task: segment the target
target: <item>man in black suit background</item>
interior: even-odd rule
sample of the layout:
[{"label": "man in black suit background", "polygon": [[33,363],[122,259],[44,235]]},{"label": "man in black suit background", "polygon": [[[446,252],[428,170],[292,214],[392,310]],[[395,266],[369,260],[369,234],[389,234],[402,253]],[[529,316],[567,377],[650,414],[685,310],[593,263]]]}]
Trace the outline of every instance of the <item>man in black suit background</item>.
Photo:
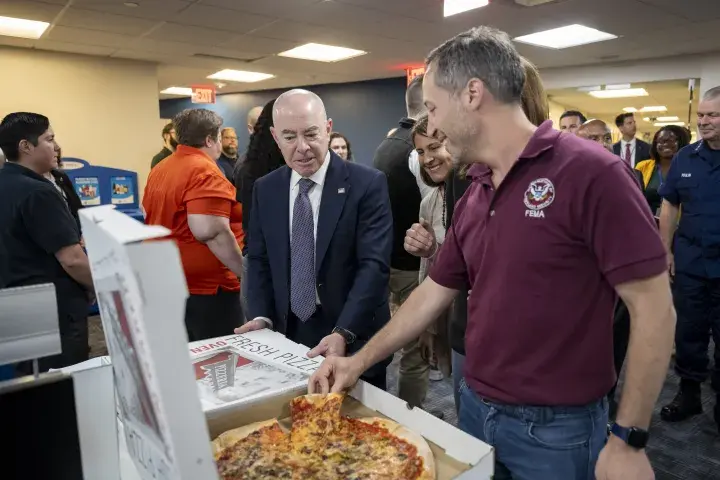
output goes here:
[{"label": "man in black suit background", "polygon": [[637,128],[633,113],[623,113],[616,117],[615,122],[622,135],[622,139],[613,145],[613,153],[619,156],[634,168],[637,163],[650,158],[650,144],[636,138]]},{"label": "man in black suit background", "polygon": [[[248,251],[248,323],[237,329],[236,334],[271,327],[296,342],[313,348],[308,355],[342,356],[356,352],[389,321],[388,286],[393,234],[393,222],[386,178],[381,172],[357,163],[346,162],[329,150],[329,136],[332,130],[332,120],[328,120],[322,100],[314,93],[298,89],[283,93],[274,104],[272,133],[287,164],[257,180],[254,185]],[[388,359],[364,373],[363,379],[385,390]]]}]

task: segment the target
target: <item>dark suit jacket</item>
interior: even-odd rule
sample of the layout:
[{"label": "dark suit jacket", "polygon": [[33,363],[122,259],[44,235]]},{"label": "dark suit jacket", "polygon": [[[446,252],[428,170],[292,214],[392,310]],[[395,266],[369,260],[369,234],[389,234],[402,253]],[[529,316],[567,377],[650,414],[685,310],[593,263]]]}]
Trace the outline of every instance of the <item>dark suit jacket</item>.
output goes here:
[{"label": "dark suit jacket", "polygon": [[[650,158],[650,145],[647,143],[639,139],[636,140],[635,164]],[[624,153],[625,152],[621,152],[622,141],[613,144],[613,153],[621,157],[621,159]]]},{"label": "dark suit jacket", "polygon": [[[321,199],[316,242],[316,286],[324,314],[338,326],[357,334],[358,340],[350,348],[351,352],[357,350],[389,320],[388,288],[393,229],[386,177],[380,171],[358,164],[344,161],[332,152]],[[267,317],[273,321],[275,330],[287,334],[290,296],[289,204],[291,169],[285,165],[257,180],[253,189],[253,208],[251,213],[248,255],[248,318]]]}]

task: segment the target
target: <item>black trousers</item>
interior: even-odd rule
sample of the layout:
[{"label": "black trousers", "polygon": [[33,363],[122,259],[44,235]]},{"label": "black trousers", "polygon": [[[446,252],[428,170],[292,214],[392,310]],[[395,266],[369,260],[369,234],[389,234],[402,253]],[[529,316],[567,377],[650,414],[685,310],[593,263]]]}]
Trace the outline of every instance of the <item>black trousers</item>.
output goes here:
[{"label": "black trousers", "polygon": [[675,369],[681,379],[704,383],[710,373],[708,367],[709,363],[708,350],[710,337],[713,336],[715,344],[714,356],[715,364],[711,377],[712,386],[720,396],[720,279],[713,279],[685,274],[678,272],[675,276],[673,284],[674,292],[674,301],[677,314],[677,323],[675,340],[676,344],[676,356]]},{"label": "black trousers", "polygon": [[[300,321],[291,311],[288,317],[288,326],[286,336],[293,341],[304,345],[310,348],[314,348],[324,337],[331,334],[335,326],[335,322],[323,314],[322,306],[318,305],[314,314],[305,322]],[[367,370],[360,378],[374,386],[383,390],[387,390],[386,372],[389,361],[383,361]],[[361,348],[364,342],[355,342],[356,343],[348,346],[349,350],[346,354],[351,355]]]},{"label": "black trousers", "polygon": [[189,341],[198,341],[233,334],[233,329],[243,324],[243,316],[239,291],[235,292],[219,289],[215,295],[199,295],[191,294],[186,301],[185,323]]}]

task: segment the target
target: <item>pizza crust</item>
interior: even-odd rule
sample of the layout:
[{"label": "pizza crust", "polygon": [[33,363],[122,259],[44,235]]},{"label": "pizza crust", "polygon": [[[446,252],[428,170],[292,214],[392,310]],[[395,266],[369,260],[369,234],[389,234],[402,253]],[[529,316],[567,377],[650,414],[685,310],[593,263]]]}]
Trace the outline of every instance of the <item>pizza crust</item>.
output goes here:
[{"label": "pizza crust", "polygon": [[230,430],[223,433],[214,440],[212,442],[212,450],[215,457],[219,456],[225,449],[246,438],[255,432],[277,424],[279,426],[277,419],[257,422]]},{"label": "pizza crust", "polygon": [[405,441],[415,446],[417,450],[418,455],[423,458],[424,471],[418,480],[436,480],[437,476],[434,455],[428,443],[421,435],[394,421],[389,419],[377,417],[364,417],[356,420],[366,423],[373,424],[377,424],[387,429],[392,435]]}]

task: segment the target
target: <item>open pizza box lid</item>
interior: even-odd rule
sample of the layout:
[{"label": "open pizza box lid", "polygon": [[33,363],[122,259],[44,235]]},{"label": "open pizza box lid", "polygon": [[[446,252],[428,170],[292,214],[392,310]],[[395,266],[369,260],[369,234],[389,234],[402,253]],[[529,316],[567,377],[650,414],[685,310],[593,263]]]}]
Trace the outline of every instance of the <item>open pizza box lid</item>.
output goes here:
[{"label": "open pizza box lid", "polygon": [[[109,207],[82,209],[80,214],[112,367],[122,434],[121,445],[127,445],[127,452],[142,479],[209,480],[218,478],[210,447],[211,440],[224,431],[271,418],[288,419],[288,401],[307,392],[307,379],[323,359],[308,359],[305,355],[310,348],[292,342],[280,334],[266,330],[188,344],[184,323],[185,303],[188,293],[178,250],[172,241],[162,240],[169,232],[163,228],[146,226]],[[344,402],[343,413],[352,416],[386,416],[424,436],[433,449],[440,479],[488,479],[493,473],[493,448],[420,409],[408,409],[404,401],[360,381]],[[236,383],[238,370],[252,364],[264,374],[255,373],[253,383],[266,382],[267,388],[253,390],[251,382],[217,402],[212,397],[201,399],[199,381],[218,391],[229,387],[230,372]],[[271,367],[276,370],[269,378],[265,373]],[[246,375],[239,375],[241,383]]]}]

